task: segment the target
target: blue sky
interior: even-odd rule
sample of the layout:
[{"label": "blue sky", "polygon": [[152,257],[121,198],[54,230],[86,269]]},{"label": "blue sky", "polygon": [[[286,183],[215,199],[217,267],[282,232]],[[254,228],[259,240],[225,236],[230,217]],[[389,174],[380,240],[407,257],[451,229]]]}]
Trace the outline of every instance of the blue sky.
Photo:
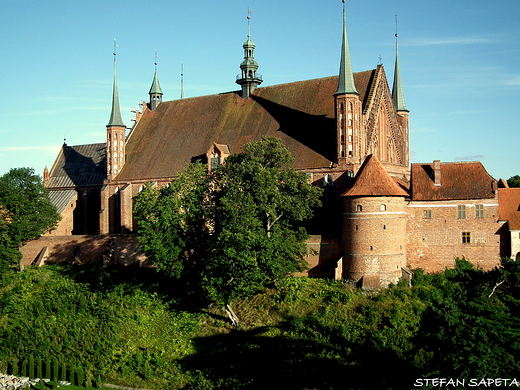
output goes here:
[{"label": "blue sky", "polygon": [[[158,73],[165,101],[180,98],[180,67],[184,63],[185,97],[200,96],[239,89],[235,82],[243,56],[242,46],[247,34],[247,7],[251,7],[251,34],[257,46],[255,53],[264,81],[263,86],[334,75],[338,73],[341,42],[342,5],[340,0],[223,0],[219,1],[157,0],[153,2],[126,0],[103,1],[0,0],[0,48],[2,54],[0,64],[0,175],[13,167],[30,166],[41,174],[45,166],[51,167],[65,137],[69,145],[103,142],[110,113],[113,39],[118,39],[118,81],[122,115],[127,126],[131,126],[131,110],[147,99],[153,76],[155,49],[158,54]],[[520,173],[519,133],[520,115],[520,1],[510,0],[485,1],[349,0],[347,4],[349,41],[354,72],[373,69],[381,60],[391,83],[393,75],[395,48],[395,14],[398,18],[400,63],[407,107],[410,111],[410,145],[412,162],[481,160],[494,178],[507,178]]]}]

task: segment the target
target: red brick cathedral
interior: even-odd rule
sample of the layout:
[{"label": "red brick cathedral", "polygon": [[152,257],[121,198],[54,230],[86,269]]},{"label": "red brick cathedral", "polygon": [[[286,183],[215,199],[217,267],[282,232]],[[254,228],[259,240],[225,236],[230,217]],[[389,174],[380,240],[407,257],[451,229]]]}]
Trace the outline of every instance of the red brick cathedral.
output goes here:
[{"label": "red brick cathedral", "polygon": [[323,205],[310,225],[309,256],[309,275],[351,279],[366,287],[380,287],[395,281],[415,268],[436,271],[452,266],[456,257],[463,257],[486,270],[498,265],[501,257],[517,258],[520,251],[520,189],[509,189],[506,182],[493,180],[480,162],[447,163],[409,163],[409,117],[400,76],[397,46],[392,91],[382,65],[363,72],[353,73],[348,45],[346,15],[343,8],[343,28],[339,75],[335,76],[263,87],[254,56],[255,45],[249,33],[243,46],[244,56],[237,81],[241,90],[201,97],[164,101],[156,69],[149,93],[149,101],[143,103],[129,132],[121,117],[114,61],[113,97],[110,118],[106,128],[106,140],[96,144],[69,146],[64,144],[50,171],[44,171],[44,182],[63,218],[58,228],[32,244],[33,251],[25,250],[28,263],[38,257],[84,260],[109,256],[111,261],[132,261],[140,255],[135,240],[136,227],[132,212],[133,197],[149,182],[158,187],[167,185],[187,163],[200,161],[208,165],[208,171],[223,163],[228,154],[240,152],[243,145],[267,135],[280,138],[295,158],[294,167],[307,173],[312,183],[324,189]]}]

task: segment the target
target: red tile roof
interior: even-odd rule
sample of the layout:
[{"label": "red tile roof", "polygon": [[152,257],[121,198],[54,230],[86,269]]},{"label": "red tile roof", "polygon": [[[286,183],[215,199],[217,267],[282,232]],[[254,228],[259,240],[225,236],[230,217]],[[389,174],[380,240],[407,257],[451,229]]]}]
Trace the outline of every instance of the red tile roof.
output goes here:
[{"label": "red tile roof", "polygon": [[412,164],[411,171],[411,183],[410,190],[412,200],[421,200],[425,201],[442,200],[495,198],[496,182],[487,172],[481,162],[453,162],[451,163],[440,163],[440,186],[434,186],[434,164]]},{"label": "red tile roof", "polygon": [[396,182],[386,171],[375,155],[368,155],[356,175],[354,185],[341,196],[408,196],[408,193],[400,186]]},{"label": "red tile roof", "polygon": [[[153,112],[146,111],[127,141],[126,150],[127,156],[125,165],[115,180],[133,180],[172,177],[188,163],[204,155],[214,143],[228,145],[231,153],[239,153],[243,145],[264,135],[280,137],[295,158],[294,167],[299,169],[328,167],[336,158],[336,128],[333,96],[337,88],[338,76],[317,79],[257,88],[251,98],[244,100],[235,92],[162,102]],[[365,105],[375,70],[354,74],[357,89],[360,93],[360,98]]]},{"label": "red tile roof", "polygon": [[520,230],[520,188],[501,188],[498,190],[499,208],[499,220],[504,221],[509,221],[509,230]]}]

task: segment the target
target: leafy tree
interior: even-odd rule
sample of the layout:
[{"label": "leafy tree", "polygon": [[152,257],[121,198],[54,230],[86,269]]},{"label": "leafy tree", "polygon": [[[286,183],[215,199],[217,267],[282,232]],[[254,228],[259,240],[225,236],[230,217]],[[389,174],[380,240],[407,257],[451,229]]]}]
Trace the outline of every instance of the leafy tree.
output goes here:
[{"label": "leafy tree", "polygon": [[229,156],[225,163],[209,174],[204,165],[191,165],[168,186],[159,190],[148,188],[137,196],[135,203],[135,216],[138,222],[140,238],[143,250],[154,264],[174,277],[180,277],[189,265],[197,271],[200,285],[210,300],[224,306],[232,322],[237,326],[238,320],[231,307],[232,301],[240,297],[251,296],[267,285],[305,268],[306,247],[304,241],[308,237],[301,223],[312,217],[314,207],[318,207],[321,190],[307,183],[306,174],[292,168],[293,158],[279,139],[272,137],[264,137],[260,141],[247,144],[243,153]]},{"label": "leafy tree", "polygon": [[305,230],[299,223],[311,218],[313,214],[313,208],[318,206],[321,190],[307,183],[306,173],[292,169],[293,157],[278,138],[264,137],[259,141],[245,145],[243,153],[229,156],[224,165],[217,170],[215,176],[215,216],[213,250],[208,253],[201,265],[201,271],[203,278],[203,287],[212,300],[225,306],[230,317],[236,325],[238,321],[231,308],[230,303],[237,298],[252,295],[267,285],[306,268],[304,257],[306,253],[305,240],[308,236]]},{"label": "leafy tree", "polygon": [[515,175],[511,177],[507,180],[509,187],[520,187],[520,175]]},{"label": "leafy tree", "polygon": [[207,168],[200,164],[191,164],[173,180],[169,186],[158,189],[148,186],[140,193],[136,197],[134,204],[134,214],[138,224],[138,229],[141,248],[151,262],[168,275],[175,278],[181,277],[188,266],[201,258],[207,247],[206,243],[209,233],[208,217],[210,179],[207,174]]},{"label": "leafy tree", "polygon": [[4,211],[4,223],[0,222],[0,255],[12,264],[15,259],[20,259],[21,257],[17,250],[23,243],[36,237],[55,227],[60,218],[55,207],[50,203],[48,192],[44,187],[40,176],[35,174],[33,168],[15,168],[0,177],[0,206],[9,213],[6,219]]}]

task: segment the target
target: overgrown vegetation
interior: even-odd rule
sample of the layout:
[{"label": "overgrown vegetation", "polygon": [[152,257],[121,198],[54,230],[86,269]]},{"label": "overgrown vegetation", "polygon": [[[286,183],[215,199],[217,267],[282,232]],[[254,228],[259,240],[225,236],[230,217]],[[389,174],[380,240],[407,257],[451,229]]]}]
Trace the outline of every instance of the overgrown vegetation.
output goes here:
[{"label": "overgrown vegetation", "polygon": [[0,371],[11,370],[14,363],[20,369],[24,361],[55,361],[83,369],[83,385],[106,383],[154,389],[412,389],[416,378],[515,378],[520,368],[520,265],[509,261],[489,273],[476,269],[465,260],[457,260],[457,268],[440,274],[428,275],[416,270],[412,288],[401,283],[378,292],[360,291],[347,283],[305,278],[289,278],[253,296],[240,300],[236,310],[242,324],[236,329],[221,314],[220,307],[208,307],[195,291],[152,270],[132,267],[104,269],[89,265],[71,267],[49,266],[20,273],[12,271],[3,274],[0,286]]}]

